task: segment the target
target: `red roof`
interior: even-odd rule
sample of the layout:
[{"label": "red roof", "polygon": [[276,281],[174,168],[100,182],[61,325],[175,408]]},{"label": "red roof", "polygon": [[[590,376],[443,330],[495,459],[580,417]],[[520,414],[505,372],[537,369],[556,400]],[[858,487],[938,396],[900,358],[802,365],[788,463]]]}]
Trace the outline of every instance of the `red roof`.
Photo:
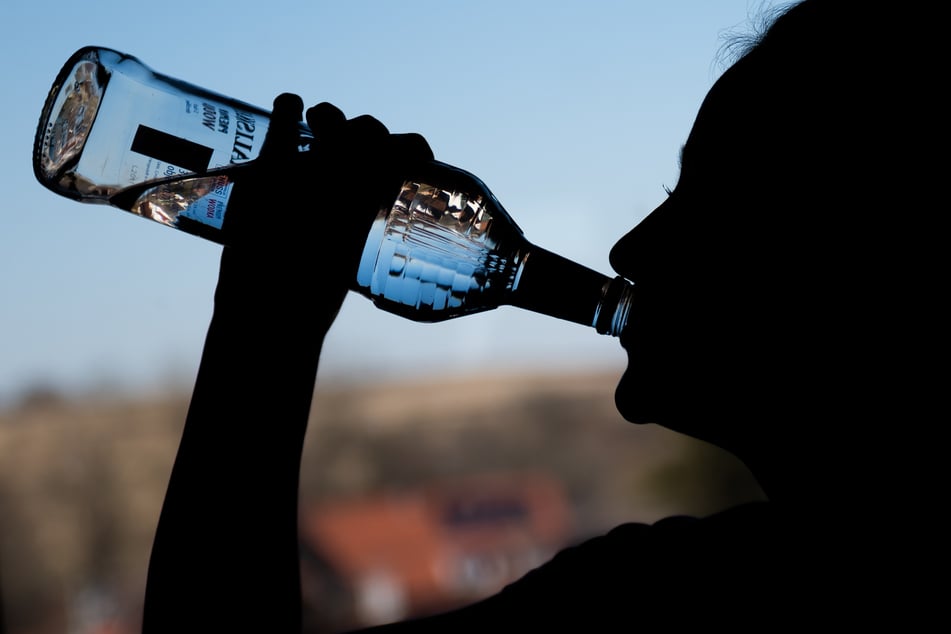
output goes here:
[{"label": "red roof", "polygon": [[401,608],[392,607],[393,619],[433,607],[473,600],[497,590],[545,560],[564,544],[570,533],[569,508],[560,484],[549,476],[534,474],[492,474],[419,489],[323,503],[302,511],[301,538],[323,556],[333,569],[354,589],[356,605],[380,595]]}]

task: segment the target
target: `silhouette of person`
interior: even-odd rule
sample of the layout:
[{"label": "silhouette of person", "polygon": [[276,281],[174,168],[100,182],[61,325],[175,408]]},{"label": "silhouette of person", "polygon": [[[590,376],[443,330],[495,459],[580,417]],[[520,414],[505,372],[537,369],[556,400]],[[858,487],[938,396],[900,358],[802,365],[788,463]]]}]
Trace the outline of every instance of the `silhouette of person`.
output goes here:
[{"label": "silhouette of person", "polygon": [[[630,361],[615,393],[618,410],[633,424],[658,424],[723,447],[745,462],[769,498],[704,517],[669,517],[651,525],[631,523],[568,549],[490,598],[446,614],[379,627],[379,631],[605,631],[701,625],[768,631],[822,623],[834,627],[919,618],[927,589],[910,566],[931,560],[927,530],[934,479],[921,446],[939,405],[939,378],[924,358],[937,359],[944,319],[938,303],[941,245],[934,206],[927,205],[925,146],[934,143],[934,120],[925,116],[923,84],[914,77],[930,63],[915,43],[922,29],[906,26],[899,11],[876,3],[805,0],[778,12],[711,87],[682,149],[680,178],[667,199],[613,247],[611,266],[635,284],[636,303],[621,341]],[[393,134],[368,115],[349,120],[333,105],[319,104],[305,113],[318,142],[310,153],[296,153],[295,127],[304,109],[298,96],[276,98],[273,123],[256,175],[236,184],[233,226],[255,240],[224,249],[213,314],[191,403],[155,538],[146,593],[144,631],[299,631],[300,601],[296,514],[300,458],[321,346],[353,277],[362,242],[380,198],[398,189],[401,164],[433,156],[422,136]],[[275,220],[244,227],[246,208],[265,208]]]}]

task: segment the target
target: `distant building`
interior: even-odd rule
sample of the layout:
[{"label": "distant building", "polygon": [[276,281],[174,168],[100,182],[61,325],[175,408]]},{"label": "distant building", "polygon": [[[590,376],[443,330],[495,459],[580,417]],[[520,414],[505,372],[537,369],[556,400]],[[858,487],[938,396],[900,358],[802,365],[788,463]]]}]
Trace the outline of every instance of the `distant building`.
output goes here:
[{"label": "distant building", "polygon": [[489,595],[551,557],[571,537],[572,519],[567,498],[558,480],[540,474],[490,474],[460,481],[444,482],[422,489],[326,503],[301,511],[302,564],[305,599],[325,619],[345,620],[344,626],[362,626],[383,623],[451,608]]}]

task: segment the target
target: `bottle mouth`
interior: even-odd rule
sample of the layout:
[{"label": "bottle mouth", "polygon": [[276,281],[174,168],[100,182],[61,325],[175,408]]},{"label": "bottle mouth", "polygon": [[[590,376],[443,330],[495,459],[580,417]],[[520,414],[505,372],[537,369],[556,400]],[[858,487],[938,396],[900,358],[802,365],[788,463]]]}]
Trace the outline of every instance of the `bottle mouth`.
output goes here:
[{"label": "bottle mouth", "polygon": [[34,143],[34,172],[40,183],[59,194],[69,197],[77,197],[74,185],[68,178],[63,182],[63,176],[78,160],[96,116],[108,77],[103,75],[96,49],[85,47],[72,56],[63,67],[52,87],[43,108],[38,125]]},{"label": "bottle mouth", "polygon": [[633,302],[634,288],[630,282],[619,276],[606,283],[602,288],[602,299],[598,306],[594,318],[594,325],[598,333],[618,337],[624,329],[627,323]]}]

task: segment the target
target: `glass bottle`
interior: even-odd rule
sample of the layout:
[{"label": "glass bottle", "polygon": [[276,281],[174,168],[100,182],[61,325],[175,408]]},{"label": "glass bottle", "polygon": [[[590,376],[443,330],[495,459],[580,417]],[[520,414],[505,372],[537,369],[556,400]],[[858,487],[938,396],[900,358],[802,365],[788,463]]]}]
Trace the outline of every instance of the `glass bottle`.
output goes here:
[{"label": "glass bottle", "polygon": [[[237,167],[257,158],[269,124],[268,111],[155,72],[133,57],[104,47],[86,47],[76,52],[66,63],[53,84],[43,108],[34,143],[34,172],[39,182],[56,193],[83,202],[110,205],[221,244],[227,244],[226,212],[234,184],[244,173]],[[619,276],[613,279],[532,244],[484,184],[469,172],[434,160],[416,167],[390,202],[382,205],[367,237],[352,289],[371,299],[380,308],[416,321],[437,321],[511,305],[596,328],[600,333],[618,336],[628,320],[634,288]],[[313,137],[305,125],[301,125],[300,148],[307,149]]]}]

